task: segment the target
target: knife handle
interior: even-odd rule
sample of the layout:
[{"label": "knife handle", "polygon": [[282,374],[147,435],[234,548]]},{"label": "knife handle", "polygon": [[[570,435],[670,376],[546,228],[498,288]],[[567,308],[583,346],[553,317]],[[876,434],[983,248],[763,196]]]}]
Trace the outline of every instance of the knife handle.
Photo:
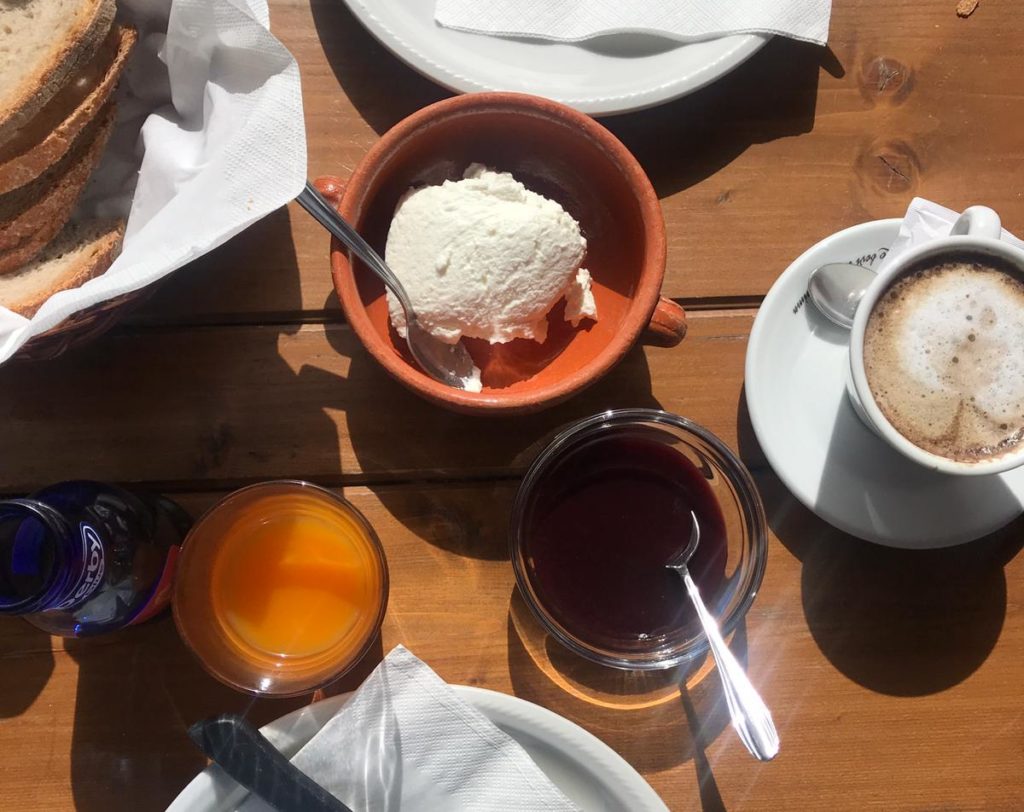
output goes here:
[{"label": "knife handle", "polygon": [[198,722],[189,728],[189,736],[198,747],[233,779],[258,796],[279,812],[351,812],[353,811],[296,767],[251,725],[240,716],[227,714]]}]

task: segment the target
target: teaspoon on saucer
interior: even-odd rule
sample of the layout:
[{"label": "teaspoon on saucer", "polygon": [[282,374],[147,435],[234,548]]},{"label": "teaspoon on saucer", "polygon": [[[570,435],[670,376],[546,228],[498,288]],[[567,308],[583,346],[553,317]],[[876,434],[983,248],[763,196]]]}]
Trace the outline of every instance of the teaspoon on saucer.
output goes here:
[{"label": "teaspoon on saucer", "polygon": [[471,391],[479,391],[479,374],[468,352],[462,343],[448,344],[439,340],[421,325],[403,285],[385,262],[345,219],[334,209],[308,181],[296,200],[301,206],[379,277],[399,301],[405,313],[408,346],[417,364],[430,376],[451,387]]},{"label": "teaspoon on saucer", "polygon": [[779,738],[769,710],[722,637],[715,620],[707,609],[687,566],[700,542],[700,529],[696,513],[691,510],[691,533],[685,548],[666,564],[667,568],[676,570],[683,580],[687,592],[694,606],[712,652],[722,683],[732,724],[742,742],[753,756],[763,762],[774,758],[779,750]]},{"label": "teaspoon on saucer", "polygon": [[875,272],[868,268],[856,264],[839,262],[826,264],[818,267],[811,273],[807,288],[811,301],[820,312],[835,324],[848,330],[852,328],[854,315],[867,287],[875,277]]}]

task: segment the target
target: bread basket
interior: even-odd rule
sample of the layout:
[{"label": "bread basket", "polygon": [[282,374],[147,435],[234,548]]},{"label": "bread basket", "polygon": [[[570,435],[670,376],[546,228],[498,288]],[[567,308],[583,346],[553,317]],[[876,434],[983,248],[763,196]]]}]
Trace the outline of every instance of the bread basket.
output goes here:
[{"label": "bread basket", "polygon": [[306,179],[306,142],[299,71],[295,59],[267,28],[267,0],[148,0],[143,4],[122,3],[120,22],[136,27],[140,35],[117,89],[118,117],[100,164],[94,168],[71,219],[80,223],[121,219],[128,221],[120,253],[105,272],[53,293],[31,317],[0,318],[0,365],[8,359],[37,360],[54,358],[101,335],[148,298],[158,280],[206,254],[295,197]]},{"label": "bread basket", "polygon": [[147,300],[156,287],[156,283],[75,313],[56,327],[31,339],[14,355],[13,360],[51,360],[74,348],[86,344],[109,330],[123,317]]}]

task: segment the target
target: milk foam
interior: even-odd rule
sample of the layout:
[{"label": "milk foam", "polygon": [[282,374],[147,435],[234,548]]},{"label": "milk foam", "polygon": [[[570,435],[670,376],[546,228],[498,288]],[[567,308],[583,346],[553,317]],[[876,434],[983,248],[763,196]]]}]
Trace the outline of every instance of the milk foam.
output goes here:
[{"label": "milk foam", "polygon": [[1024,437],[1024,283],[1012,270],[986,258],[977,262],[971,257],[918,269],[899,280],[881,297],[870,317],[865,335],[864,359],[869,386],[882,412],[899,432],[924,449],[956,460],[977,460],[997,457],[1016,447]]}]

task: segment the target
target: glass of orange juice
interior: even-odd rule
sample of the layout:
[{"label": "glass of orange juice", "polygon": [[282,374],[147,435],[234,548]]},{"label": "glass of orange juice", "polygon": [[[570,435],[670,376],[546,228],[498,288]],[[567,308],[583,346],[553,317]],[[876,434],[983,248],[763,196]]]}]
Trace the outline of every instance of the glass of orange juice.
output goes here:
[{"label": "glass of orange juice", "polygon": [[348,501],[323,488],[302,481],[273,481],[250,486],[230,494],[201,517],[186,538],[180,558],[173,602],[174,617],[181,637],[213,675],[230,686],[253,694],[287,696],[309,692],[338,678],[362,658],[379,632],[388,598],[388,571],[383,549],[368,521]]}]

